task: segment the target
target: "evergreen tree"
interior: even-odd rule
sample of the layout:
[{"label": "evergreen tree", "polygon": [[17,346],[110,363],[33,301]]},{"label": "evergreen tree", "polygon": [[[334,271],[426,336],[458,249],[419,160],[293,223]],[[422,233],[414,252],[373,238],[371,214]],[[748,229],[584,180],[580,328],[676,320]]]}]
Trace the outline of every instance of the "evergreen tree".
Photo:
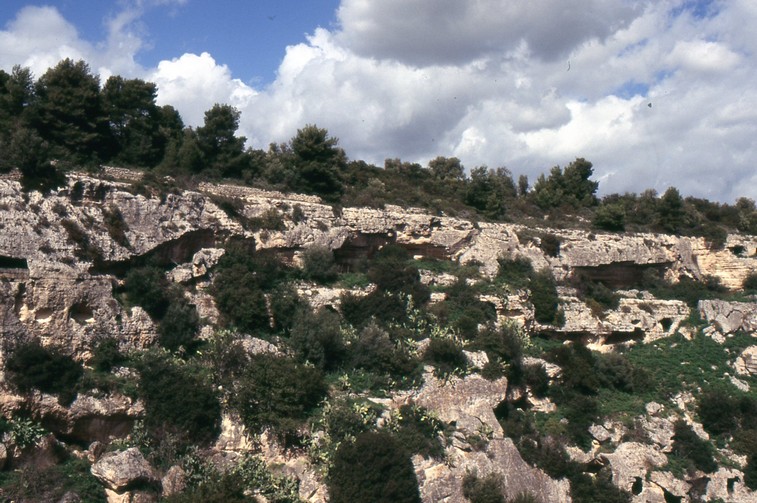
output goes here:
[{"label": "evergreen tree", "polygon": [[36,83],[37,98],[34,114],[34,124],[41,137],[49,143],[53,154],[56,158],[80,164],[95,164],[100,161],[108,141],[109,133],[107,120],[103,111],[98,76],[91,74],[89,67],[84,61],[74,61],[67,58],[46,72]]},{"label": "evergreen tree", "polygon": [[237,137],[236,132],[239,126],[240,112],[235,108],[228,105],[215,104],[211,109],[205,112],[204,125],[196,130],[198,146],[204,157],[205,169],[210,172],[211,176],[240,177],[242,173],[249,165],[249,160],[244,152],[245,136]]},{"label": "evergreen tree", "polygon": [[119,76],[110,76],[102,90],[103,106],[109,125],[112,142],[110,146],[109,157],[128,166],[143,167],[153,167],[162,159],[166,140],[160,133],[160,110],[155,103],[157,91],[155,84],[138,79],[126,80]]}]

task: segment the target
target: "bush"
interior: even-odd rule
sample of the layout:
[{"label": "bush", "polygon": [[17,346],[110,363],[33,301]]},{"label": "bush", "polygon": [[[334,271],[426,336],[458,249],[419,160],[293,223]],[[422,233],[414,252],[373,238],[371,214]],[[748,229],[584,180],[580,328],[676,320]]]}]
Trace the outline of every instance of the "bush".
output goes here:
[{"label": "bush", "polygon": [[328,284],[336,280],[338,275],[336,264],[332,250],[324,246],[314,246],[307,249],[302,255],[303,265],[303,275],[305,278],[319,283]]},{"label": "bush", "polygon": [[182,298],[176,297],[170,304],[158,328],[159,342],[161,346],[171,351],[178,351],[181,347],[187,353],[191,354],[195,351],[199,341],[196,338],[199,328],[199,317],[195,307]]},{"label": "bush", "polygon": [[448,338],[432,338],[429,343],[423,355],[423,361],[435,366],[437,376],[448,376],[456,372],[464,372],[467,367],[467,360],[460,345],[453,340]]},{"label": "bush", "polygon": [[550,271],[546,269],[533,275],[530,282],[531,300],[535,311],[534,316],[536,321],[540,323],[555,324],[559,322],[558,314],[559,298],[557,293],[555,281]]},{"label": "bush", "polygon": [[212,387],[203,381],[196,369],[188,365],[177,364],[164,354],[152,352],[143,355],[136,367],[139,373],[139,395],[144,400],[146,413],[145,422],[154,437],[160,438],[166,434],[177,436],[181,442],[202,443],[212,440],[220,431],[221,407]]},{"label": "bush", "polygon": [[744,469],[744,483],[753,491],[757,491],[757,453],[752,453],[748,459],[747,465]]},{"label": "bush", "polygon": [[674,434],[673,439],[672,454],[679,456],[690,461],[694,467],[706,473],[713,473],[719,468],[713,456],[715,450],[710,443],[698,437],[691,427],[684,421],[679,419],[674,425]]},{"label": "bush", "polygon": [[393,422],[389,425],[395,432],[397,439],[404,448],[414,454],[419,454],[426,458],[432,457],[436,459],[442,459],[444,455],[444,446],[440,440],[439,435],[443,432],[444,426],[442,422],[423,407],[407,404],[400,407],[398,415],[393,417]]},{"label": "bush", "polygon": [[540,247],[545,254],[552,257],[558,257],[560,253],[561,239],[553,234],[548,233],[541,235],[540,240]]},{"label": "bush", "polygon": [[742,288],[743,288],[745,292],[752,293],[757,293],[757,273],[752,272],[746,276],[742,284]]},{"label": "bush", "polygon": [[599,229],[609,231],[620,232],[625,230],[625,225],[626,211],[623,205],[619,203],[613,204],[601,204],[596,210],[593,221],[593,226]]},{"label": "bush", "polygon": [[418,362],[399,346],[392,341],[388,333],[373,322],[362,329],[356,341],[352,344],[350,352],[352,367],[380,374],[389,375],[397,378],[410,377],[418,368]]},{"label": "bush", "polygon": [[502,282],[517,288],[523,288],[527,286],[528,282],[534,271],[530,261],[526,258],[521,257],[517,258],[503,256],[498,258],[497,257],[498,267],[497,279]]},{"label": "bush", "polygon": [[323,370],[334,370],[341,365],[346,356],[346,348],[342,336],[339,315],[333,311],[323,308],[313,314],[308,308],[303,308],[296,314],[289,341],[298,359],[304,363],[310,363]]},{"label": "bush", "polygon": [[418,484],[409,454],[396,439],[386,432],[367,432],[359,435],[353,443],[343,443],[336,452],[333,465],[328,478],[328,488],[332,503],[372,502],[377,503],[421,503]]},{"label": "bush", "polygon": [[130,304],[141,306],[150,316],[158,320],[162,318],[168,308],[170,301],[168,293],[168,283],[162,271],[156,267],[146,266],[133,269],[126,275],[124,282],[124,290]]},{"label": "bush", "polygon": [[5,363],[5,370],[10,373],[10,382],[23,392],[27,392],[35,389],[45,393],[58,395],[61,404],[69,404],[76,396],[76,391],[79,381],[83,374],[83,367],[68,356],[61,353],[57,350],[42,347],[39,342],[35,341],[17,346]]},{"label": "bush", "polygon": [[739,408],[738,399],[720,390],[716,391],[711,390],[702,394],[698,402],[697,411],[701,422],[706,431],[713,435],[718,435],[726,433],[732,433],[739,428]]},{"label": "bush", "polygon": [[326,395],[327,389],[322,373],[317,369],[300,364],[289,358],[260,354],[251,356],[247,367],[243,370],[236,387],[232,405],[238,410],[243,422],[252,432],[259,433],[267,427],[273,428],[278,434],[286,436],[294,432],[318,405]]},{"label": "bush", "polygon": [[494,473],[492,473],[483,478],[478,477],[475,473],[467,473],[462,482],[462,488],[463,496],[468,499],[471,503],[505,503],[506,501],[503,495],[502,482],[501,477]]},{"label": "bush", "polygon": [[92,350],[93,356],[90,363],[96,371],[108,372],[114,367],[124,362],[126,359],[121,353],[119,349],[119,344],[117,339],[113,337],[102,337],[95,342]]}]

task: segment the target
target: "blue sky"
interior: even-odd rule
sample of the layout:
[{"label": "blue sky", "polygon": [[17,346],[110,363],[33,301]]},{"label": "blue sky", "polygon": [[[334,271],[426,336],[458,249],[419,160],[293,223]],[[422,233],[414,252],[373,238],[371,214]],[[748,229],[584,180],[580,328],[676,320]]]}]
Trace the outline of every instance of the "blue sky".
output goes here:
[{"label": "blue sky", "polygon": [[[137,61],[145,67],[156,66],[159,61],[172,58],[187,52],[194,53],[210,52],[218,63],[228,65],[239,79],[258,85],[267,84],[274,80],[277,68],[284,56],[286,46],[304,42],[306,34],[311,33],[319,26],[330,27],[335,21],[335,11],[339,4],[338,0],[193,0],[183,3],[179,2],[145,8],[134,28],[144,36],[145,48],[136,55]],[[4,25],[15,17],[22,7],[31,5],[56,7],[64,17],[76,27],[83,39],[96,43],[105,40],[108,35],[107,20],[116,16],[123,11],[123,3],[103,0],[76,0],[38,1],[4,0],[0,3],[0,24]]]},{"label": "blue sky", "polygon": [[601,194],[677,187],[684,194],[731,202],[741,195],[757,199],[757,64],[757,2],[750,0],[483,0],[472,2],[456,0],[117,0],[76,0],[40,1],[0,0],[0,68],[10,70],[15,63],[30,67],[37,77],[64,57],[86,60],[103,81],[114,74],[156,82],[159,104],[173,104],[189,126],[201,125],[205,110],[224,102],[241,110],[240,131],[251,147],[266,149],[271,142],[286,142],[305,124],[316,124],[337,137],[349,157],[381,165],[389,157],[425,164],[436,156],[457,156],[466,167],[508,167],[515,175],[526,174],[532,180],[555,165],[565,165],[580,156],[593,162]]}]

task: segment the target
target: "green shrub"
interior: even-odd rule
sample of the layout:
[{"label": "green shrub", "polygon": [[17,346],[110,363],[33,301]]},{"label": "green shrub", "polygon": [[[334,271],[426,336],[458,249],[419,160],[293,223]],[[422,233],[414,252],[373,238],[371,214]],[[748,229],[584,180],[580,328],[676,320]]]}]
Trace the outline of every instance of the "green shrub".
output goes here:
[{"label": "green shrub", "polygon": [[523,257],[517,258],[503,256],[497,258],[498,266],[497,280],[517,288],[524,288],[528,285],[529,279],[533,274],[533,268],[529,259]]},{"label": "green shrub", "polygon": [[440,439],[444,429],[443,423],[425,408],[420,406],[406,404],[400,407],[389,426],[395,433],[396,438],[405,449],[414,454],[419,454],[427,458],[432,457],[436,459],[442,459],[444,455],[444,446]]},{"label": "green shrub", "polygon": [[90,363],[95,370],[103,372],[108,372],[114,367],[126,361],[124,355],[120,352],[118,340],[114,337],[101,337],[94,343],[92,350],[92,359]]},{"label": "green shrub", "polygon": [[268,297],[270,311],[273,321],[273,328],[276,332],[284,334],[289,334],[296,320],[296,315],[303,309],[307,309],[306,304],[299,296],[296,288],[291,284],[280,284],[273,289]]},{"label": "green shrub", "polygon": [[559,298],[557,293],[555,281],[550,271],[546,269],[532,275],[529,287],[531,294],[531,301],[534,306],[534,319],[540,323],[555,324],[559,324],[558,310],[559,304]]},{"label": "green shrub", "polygon": [[327,389],[322,373],[318,369],[300,364],[290,358],[260,354],[251,356],[246,368],[242,372],[236,387],[232,404],[238,411],[245,425],[253,432],[258,433],[269,426],[279,434],[285,436],[294,432],[308,417],[326,395]]},{"label": "green shrub", "polygon": [[166,355],[156,352],[148,352],[137,362],[136,367],[139,373],[139,395],[144,400],[146,413],[145,422],[153,436],[160,438],[166,434],[175,435],[181,442],[204,443],[210,441],[220,432],[221,406],[212,387],[203,380],[195,368],[187,364],[178,364]]},{"label": "green shrub", "polygon": [[747,487],[753,491],[757,491],[757,453],[752,453],[749,457],[746,467],[744,469],[744,482]]},{"label": "green shrub", "polygon": [[549,392],[549,385],[550,379],[545,368],[542,364],[523,365],[522,368],[523,382],[528,385],[534,396],[542,398],[547,396]]},{"label": "green shrub", "polygon": [[120,210],[116,206],[112,205],[106,209],[103,209],[103,216],[105,225],[109,235],[116,243],[129,249],[130,244],[126,233],[129,229]]},{"label": "green shrub", "polygon": [[709,433],[713,435],[718,435],[726,433],[732,433],[740,427],[739,408],[738,399],[722,390],[709,390],[701,395],[698,401],[697,408],[697,412],[704,428]]},{"label": "green shrub", "polygon": [[170,303],[168,292],[168,283],[162,271],[156,267],[146,266],[137,268],[131,269],[125,278],[123,288],[128,300],[130,304],[140,306],[152,317],[159,320],[163,317]]},{"label": "green shrub", "polygon": [[597,373],[600,377],[600,383],[602,387],[611,388],[628,393],[638,393],[646,391],[651,387],[651,378],[648,372],[643,369],[633,365],[624,355],[617,353],[609,353],[605,354],[597,355],[594,365]]},{"label": "green shrub", "polygon": [[328,484],[331,503],[371,502],[376,503],[421,503],[418,484],[409,454],[393,436],[384,432],[368,432],[358,435],[354,443],[343,443],[335,454],[334,464],[329,473]]},{"label": "green shrub", "polygon": [[353,368],[360,369],[379,374],[391,376],[400,379],[404,377],[412,378],[419,368],[418,361],[411,357],[407,351],[393,342],[387,332],[373,322],[361,330],[356,341],[352,343],[350,350],[350,361]]},{"label": "green shrub", "polygon": [[76,494],[83,501],[90,503],[107,503],[105,491],[100,482],[90,473],[90,465],[87,460],[71,457],[59,464],[51,466],[39,466],[31,463],[19,469],[7,472],[3,472],[0,476],[0,493],[5,501],[31,502],[64,501],[67,494]]},{"label": "green shrub", "polygon": [[332,249],[325,246],[312,246],[306,250],[302,255],[303,265],[303,276],[307,279],[320,283],[327,284],[331,283],[337,279],[338,272]]},{"label": "green shrub", "polygon": [[710,443],[698,437],[691,427],[684,421],[679,419],[674,425],[674,429],[673,444],[671,453],[682,458],[689,460],[694,467],[706,473],[713,473],[719,468],[713,456],[715,450]]},{"label": "green shrub", "polygon": [[557,236],[551,233],[547,233],[540,236],[540,243],[539,245],[542,251],[547,255],[551,257],[558,257],[560,253],[561,239]]},{"label": "green shrub", "polygon": [[57,350],[45,348],[37,340],[20,345],[15,348],[5,364],[5,370],[9,372],[10,382],[22,392],[27,392],[34,389],[47,393],[58,395],[60,402],[68,405],[76,396],[79,381],[83,374],[83,367],[69,356],[63,354]]},{"label": "green shrub", "polygon": [[757,273],[752,272],[745,277],[743,281],[742,286],[745,292],[752,293],[757,293]]},{"label": "green shrub", "polygon": [[594,227],[603,230],[616,232],[620,232],[625,230],[626,211],[623,205],[619,203],[614,204],[601,204],[596,210],[592,223]]},{"label": "green shrub", "polygon": [[159,342],[161,346],[171,351],[177,351],[181,348],[187,353],[193,353],[198,345],[197,336],[199,329],[199,318],[195,306],[191,305],[182,297],[175,296],[167,309],[163,318],[160,323],[158,328]]},{"label": "green shrub", "polygon": [[423,355],[423,361],[436,367],[435,373],[439,376],[448,376],[454,373],[464,372],[467,367],[467,360],[460,345],[453,340],[448,338],[432,338],[429,343]]},{"label": "green shrub", "polygon": [[323,370],[333,370],[339,367],[346,357],[346,349],[342,335],[339,315],[331,310],[323,308],[313,314],[307,307],[298,311],[292,327],[289,342],[293,349],[298,360],[304,363],[310,363]]},{"label": "green shrub", "polygon": [[462,482],[462,488],[463,496],[472,503],[506,503],[503,493],[502,481],[499,475],[492,473],[483,478],[478,477],[475,473],[467,473]]}]

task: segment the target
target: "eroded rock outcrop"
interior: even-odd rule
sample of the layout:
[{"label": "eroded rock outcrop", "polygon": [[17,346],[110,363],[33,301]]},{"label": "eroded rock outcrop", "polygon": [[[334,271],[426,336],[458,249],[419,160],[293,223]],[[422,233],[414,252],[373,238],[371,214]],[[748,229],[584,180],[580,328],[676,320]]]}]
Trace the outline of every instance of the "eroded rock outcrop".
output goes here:
[{"label": "eroded rock outcrop", "polygon": [[[507,380],[488,381],[477,375],[471,375],[464,378],[453,377],[448,380],[440,380],[427,372],[424,386],[416,393],[401,396],[394,400],[398,403],[410,401],[432,411],[444,422],[454,426],[455,431],[451,445],[446,448],[446,463],[415,456],[414,461],[423,502],[463,502],[461,483],[466,474],[474,472],[483,477],[493,473],[501,477],[508,497],[513,497],[522,492],[530,493],[540,501],[571,501],[569,483],[565,480],[555,481],[540,470],[529,465],[523,460],[511,439],[505,437],[505,433],[497,420],[493,410],[507,395]],[[465,440],[473,436],[486,438],[486,447],[476,450]]]},{"label": "eroded rock outcrop", "polygon": [[751,333],[757,331],[757,303],[749,302],[735,302],[719,300],[701,300],[698,305],[699,311],[702,317],[722,333],[726,335],[734,333],[740,330]]}]

